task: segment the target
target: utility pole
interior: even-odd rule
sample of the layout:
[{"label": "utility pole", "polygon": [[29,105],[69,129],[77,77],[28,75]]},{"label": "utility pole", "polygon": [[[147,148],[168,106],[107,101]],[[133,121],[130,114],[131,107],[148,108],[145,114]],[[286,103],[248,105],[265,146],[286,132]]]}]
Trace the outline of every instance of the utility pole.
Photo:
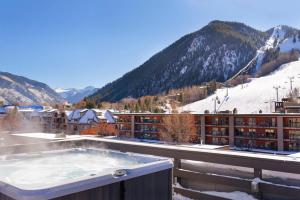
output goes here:
[{"label": "utility pole", "polygon": [[217,96],[211,100],[215,101],[214,102],[214,114],[218,113],[217,112],[217,103],[220,104],[220,102],[218,96]]},{"label": "utility pole", "polygon": [[294,76],[290,77],[288,77],[288,78],[290,82],[290,90],[292,93],[293,89],[293,85],[292,85],[294,81]]},{"label": "utility pole", "polygon": [[278,103],[279,100],[279,93],[278,93],[280,86],[273,86],[273,87],[276,91],[276,99]]}]

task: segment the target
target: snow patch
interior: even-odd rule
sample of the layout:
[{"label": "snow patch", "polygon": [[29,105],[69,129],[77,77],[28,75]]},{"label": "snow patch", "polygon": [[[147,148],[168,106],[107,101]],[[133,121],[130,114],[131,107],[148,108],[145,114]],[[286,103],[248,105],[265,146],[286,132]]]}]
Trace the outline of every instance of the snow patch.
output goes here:
[{"label": "snow patch", "polygon": [[99,122],[99,118],[98,120],[96,113],[92,110],[87,110],[85,114],[80,118],[79,123],[82,124],[90,124],[94,122],[97,123]]},{"label": "snow patch", "polygon": [[205,192],[201,192],[203,193],[216,196],[230,199],[235,200],[257,200],[257,199],[250,195],[246,193],[238,191],[230,192],[225,192],[209,191],[203,191]]},{"label": "snow patch", "polygon": [[188,47],[188,52],[191,53],[196,51],[203,46],[203,43],[205,39],[203,36],[198,36],[200,37],[196,37],[192,42],[189,48]]},{"label": "snow patch", "polygon": [[2,76],[4,75],[0,76],[1,79],[14,83],[16,82],[14,81],[10,78],[6,76]]},{"label": "snow patch", "polygon": [[[276,100],[276,93],[272,86],[276,85],[280,85],[279,96],[280,99],[286,96],[289,92],[289,88],[288,76],[295,76],[295,74],[300,74],[300,61],[296,61],[284,65],[280,67],[280,69],[271,74],[267,76],[254,79],[250,82],[246,84],[242,85],[238,85],[234,87],[228,89],[228,97],[227,95],[227,91],[225,88],[219,89],[212,95],[203,100],[198,101],[187,105],[180,108],[179,111],[189,111],[193,113],[204,113],[205,110],[214,111],[214,104],[213,100],[217,95],[223,103],[218,110],[232,110],[237,107],[238,113],[258,113],[260,109],[265,113],[269,113],[274,111],[273,105],[273,101]],[[295,78],[294,80],[293,87],[300,87],[300,79]]]},{"label": "snow patch", "polygon": [[173,199],[174,200],[193,200],[187,197],[185,197],[179,194],[175,193],[174,192]]},{"label": "snow patch", "polygon": [[180,73],[181,75],[185,74],[185,73],[187,70],[187,66],[185,66],[181,69]]},{"label": "snow patch", "polygon": [[300,50],[300,40],[296,39],[295,43],[294,41],[294,38],[292,37],[293,38],[288,38],[283,41],[280,45],[280,51],[283,52],[288,52],[292,50],[292,49],[296,49]]},{"label": "snow patch", "polygon": [[57,88],[55,90],[56,93],[62,93],[70,91],[69,89]]},{"label": "snow patch", "polygon": [[261,48],[257,50],[256,59],[257,57],[256,70],[257,71],[259,69],[262,64],[263,59],[266,51],[273,48],[277,48],[279,44],[284,38],[286,33],[283,29],[281,25],[274,27],[273,32],[269,39],[266,41],[265,45],[261,47]]}]

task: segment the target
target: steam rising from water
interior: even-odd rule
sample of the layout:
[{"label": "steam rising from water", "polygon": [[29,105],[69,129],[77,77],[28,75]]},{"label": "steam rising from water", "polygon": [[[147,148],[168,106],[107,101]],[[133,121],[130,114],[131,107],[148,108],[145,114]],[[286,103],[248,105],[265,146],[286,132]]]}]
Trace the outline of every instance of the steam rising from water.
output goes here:
[{"label": "steam rising from water", "polygon": [[112,174],[116,169],[129,168],[135,167],[140,164],[154,161],[154,158],[147,158],[136,156],[131,156],[128,154],[124,154],[102,150],[76,148],[78,149],[66,150],[62,150],[36,154],[15,155],[11,157],[0,157],[0,180],[19,187],[26,189],[40,188],[43,187],[61,184],[62,182],[79,179],[79,178],[88,177],[95,175]]},{"label": "steam rising from water", "polygon": [[15,144],[21,144],[26,143],[27,139],[21,138],[23,137],[15,137],[11,136],[11,134],[21,132],[25,133],[26,132],[42,132],[43,130],[42,124],[40,120],[38,118],[34,119],[31,119],[20,113],[15,110],[9,110],[5,117],[1,118],[0,119],[0,146],[10,145]]}]

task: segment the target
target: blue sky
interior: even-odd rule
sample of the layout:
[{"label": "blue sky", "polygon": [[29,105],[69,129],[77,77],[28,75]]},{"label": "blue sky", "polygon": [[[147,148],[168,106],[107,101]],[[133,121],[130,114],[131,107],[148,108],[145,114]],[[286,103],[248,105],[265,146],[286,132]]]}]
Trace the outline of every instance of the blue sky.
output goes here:
[{"label": "blue sky", "polygon": [[294,0],[276,1],[272,0],[132,0],[6,0],[0,0],[0,71],[7,71],[49,84],[52,88],[59,87],[67,88],[72,87],[81,88],[90,85],[100,87],[112,81],[146,61],[151,55],[164,48],[185,34],[198,30],[214,19],[243,22],[260,30],[265,30],[279,24],[284,24],[300,28],[300,0]]}]

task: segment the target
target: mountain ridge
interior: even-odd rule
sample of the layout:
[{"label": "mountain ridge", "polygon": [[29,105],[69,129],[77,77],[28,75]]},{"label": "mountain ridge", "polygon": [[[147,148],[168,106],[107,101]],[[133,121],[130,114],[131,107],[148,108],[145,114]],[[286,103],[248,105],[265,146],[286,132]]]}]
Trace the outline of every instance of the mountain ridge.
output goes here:
[{"label": "mountain ridge", "polygon": [[[167,47],[155,54],[141,65],[114,81],[101,88],[95,93],[87,98],[96,102],[107,101],[115,102],[127,97],[131,97],[135,98],[147,95],[153,95],[165,92],[171,89],[201,84],[213,80],[224,82],[234,75],[245,66],[252,59],[257,55],[257,51],[264,46],[274,31],[273,28],[263,32],[239,22],[227,22],[216,20],[210,23],[199,30],[185,35]],[[290,28],[298,34],[299,30],[284,25],[285,30]],[[261,62],[256,58],[253,65],[260,66],[255,62]],[[256,74],[257,69],[252,69]]]},{"label": "mountain ridge", "polygon": [[28,104],[56,104],[64,102],[64,99],[59,96],[54,90],[50,88],[47,84],[30,79],[26,77],[17,75],[7,72],[0,72],[0,101],[3,101],[4,103],[11,104],[27,103]]},{"label": "mountain ridge", "polygon": [[60,88],[56,88],[55,91],[62,97],[67,100],[71,103],[77,103],[82,100],[86,97],[92,94],[98,90],[99,89],[92,86],[88,86],[86,87],[81,89],[71,88],[66,89]]}]

